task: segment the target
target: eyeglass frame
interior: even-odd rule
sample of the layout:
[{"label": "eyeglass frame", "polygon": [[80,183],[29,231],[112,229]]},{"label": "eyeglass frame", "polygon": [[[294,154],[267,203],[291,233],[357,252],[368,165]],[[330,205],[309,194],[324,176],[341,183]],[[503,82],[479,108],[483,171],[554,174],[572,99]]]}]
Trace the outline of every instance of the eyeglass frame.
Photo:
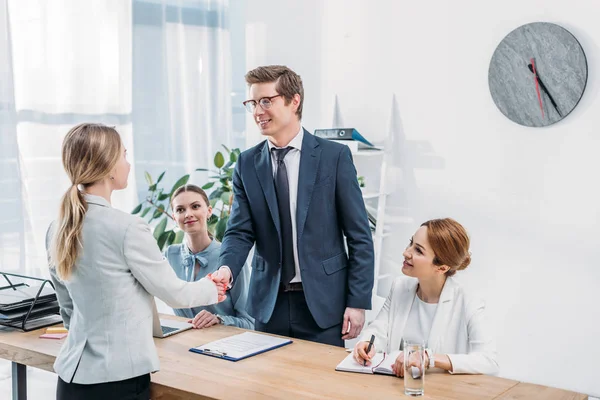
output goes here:
[{"label": "eyeglass frame", "polygon": [[[282,94],[278,94],[273,96],[260,98],[258,101],[252,99],[248,100],[246,100],[242,103],[246,109],[249,113],[254,113],[254,112],[259,105],[263,110],[267,110],[271,108],[272,104],[272,99],[277,98],[275,97],[283,96]],[[261,104],[261,101],[266,100],[264,99],[268,100],[269,105],[265,107],[265,106]],[[251,104],[254,103],[253,109],[251,111],[248,107],[248,104]]]}]

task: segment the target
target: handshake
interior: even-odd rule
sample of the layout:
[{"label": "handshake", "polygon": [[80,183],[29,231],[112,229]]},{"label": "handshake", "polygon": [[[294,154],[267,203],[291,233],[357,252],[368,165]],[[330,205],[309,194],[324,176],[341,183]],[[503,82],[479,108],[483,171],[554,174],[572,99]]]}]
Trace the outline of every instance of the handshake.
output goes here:
[{"label": "handshake", "polygon": [[225,266],[221,266],[215,273],[208,274],[206,277],[214,282],[217,288],[218,298],[218,302],[223,302],[226,298],[226,291],[230,288],[231,276],[231,272],[229,268]]}]

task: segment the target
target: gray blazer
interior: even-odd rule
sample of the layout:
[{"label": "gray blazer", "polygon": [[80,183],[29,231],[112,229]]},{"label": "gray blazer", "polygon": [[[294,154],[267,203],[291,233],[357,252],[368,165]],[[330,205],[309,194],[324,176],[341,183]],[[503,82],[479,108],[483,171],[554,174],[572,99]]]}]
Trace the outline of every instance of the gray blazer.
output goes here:
[{"label": "gray blazer", "polygon": [[[54,266],[50,265],[51,278],[55,286],[63,320],[69,332],[54,365],[55,372],[66,382],[89,384],[123,380],[159,370],[159,362],[152,335],[153,296],[158,297],[170,306],[176,308],[189,308],[217,303],[217,288],[208,278],[191,283],[180,280],[161,253],[147,223],[140,218],[115,209],[103,198],[86,194],[88,209],[83,223],[82,236],[82,250],[76,262],[72,276],[66,282],[59,279]],[[47,250],[52,239],[53,229],[51,225],[46,238]]]}]

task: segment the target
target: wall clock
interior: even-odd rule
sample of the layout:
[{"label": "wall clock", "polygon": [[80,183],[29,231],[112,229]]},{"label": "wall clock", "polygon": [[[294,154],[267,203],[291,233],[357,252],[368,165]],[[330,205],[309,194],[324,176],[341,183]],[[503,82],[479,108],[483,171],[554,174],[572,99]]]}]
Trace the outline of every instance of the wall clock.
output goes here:
[{"label": "wall clock", "polygon": [[500,43],[493,54],[488,71],[488,82],[493,101],[503,114],[516,123],[531,127],[539,127],[551,125],[565,118],[575,107],[581,99],[586,85],[588,72],[586,57],[581,46],[575,37],[565,29],[555,24],[542,22],[537,22],[520,26],[508,34]]}]

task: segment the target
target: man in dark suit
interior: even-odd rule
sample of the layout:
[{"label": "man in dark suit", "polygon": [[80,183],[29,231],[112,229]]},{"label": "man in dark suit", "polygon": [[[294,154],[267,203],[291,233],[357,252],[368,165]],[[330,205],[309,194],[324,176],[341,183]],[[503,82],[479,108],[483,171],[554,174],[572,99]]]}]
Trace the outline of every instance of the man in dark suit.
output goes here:
[{"label": "man in dark suit", "polygon": [[239,156],[233,176],[234,201],[221,249],[220,262],[222,266],[213,276],[214,281],[234,284],[252,246],[256,245],[248,299],[248,312],[256,319],[256,330],[340,346],[344,346],[344,340],[357,337],[364,325],[365,309],[370,309],[374,274],[374,249],[366,212],[350,150],[346,146],[314,136],[300,126],[304,94],[301,77],[285,66],[266,66],[254,69],[246,74],[250,98],[244,104],[267,139]]}]

